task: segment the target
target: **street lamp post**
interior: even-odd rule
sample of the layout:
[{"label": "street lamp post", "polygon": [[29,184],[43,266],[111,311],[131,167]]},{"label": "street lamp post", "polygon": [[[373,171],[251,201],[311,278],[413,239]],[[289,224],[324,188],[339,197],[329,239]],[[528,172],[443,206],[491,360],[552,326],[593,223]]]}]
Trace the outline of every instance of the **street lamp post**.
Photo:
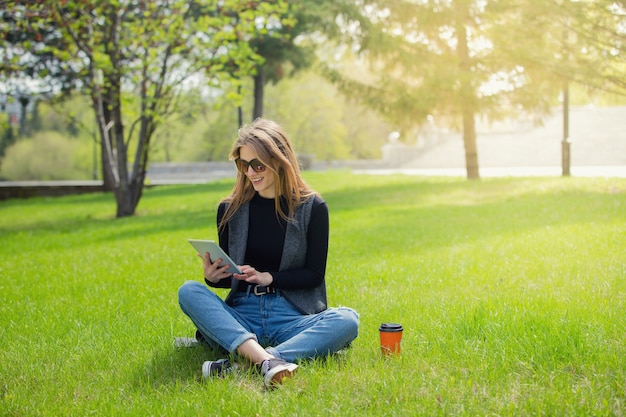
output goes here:
[{"label": "street lamp post", "polygon": [[569,88],[568,83],[566,80],[565,83],[563,93],[563,128],[562,151],[562,176],[570,176],[571,154],[571,142],[569,136]]}]

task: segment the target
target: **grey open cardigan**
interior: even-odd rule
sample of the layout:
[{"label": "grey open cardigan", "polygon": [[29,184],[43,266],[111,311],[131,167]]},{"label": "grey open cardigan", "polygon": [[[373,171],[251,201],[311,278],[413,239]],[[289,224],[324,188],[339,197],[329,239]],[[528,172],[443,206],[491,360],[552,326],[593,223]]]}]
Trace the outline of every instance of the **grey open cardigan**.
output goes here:
[{"label": "grey open cardigan", "polygon": [[[313,203],[316,197],[310,197],[296,208],[293,220],[288,222],[279,271],[303,267],[305,262],[307,251],[307,234]],[[280,294],[293,304],[302,314],[315,314],[327,309],[327,299],[325,278],[319,286],[312,288],[280,290]],[[228,222],[229,232],[229,240],[228,245],[229,255],[237,265],[241,265],[244,261],[249,223],[249,203],[244,203]],[[237,289],[239,281],[232,278],[230,291],[225,301],[229,304]]]}]

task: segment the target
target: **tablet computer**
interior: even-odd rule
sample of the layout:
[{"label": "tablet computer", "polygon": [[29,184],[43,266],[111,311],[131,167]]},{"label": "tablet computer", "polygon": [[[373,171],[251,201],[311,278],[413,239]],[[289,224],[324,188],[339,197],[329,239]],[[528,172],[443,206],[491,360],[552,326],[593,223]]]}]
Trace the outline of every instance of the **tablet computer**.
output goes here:
[{"label": "tablet computer", "polygon": [[222,265],[226,264],[230,266],[227,272],[232,273],[236,273],[241,274],[242,272],[238,266],[234,262],[221,248],[215,241],[211,240],[188,239],[189,243],[194,247],[199,254],[203,257],[207,251],[210,255],[211,261],[214,262],[219,258],[223,259],[222,260]]}]

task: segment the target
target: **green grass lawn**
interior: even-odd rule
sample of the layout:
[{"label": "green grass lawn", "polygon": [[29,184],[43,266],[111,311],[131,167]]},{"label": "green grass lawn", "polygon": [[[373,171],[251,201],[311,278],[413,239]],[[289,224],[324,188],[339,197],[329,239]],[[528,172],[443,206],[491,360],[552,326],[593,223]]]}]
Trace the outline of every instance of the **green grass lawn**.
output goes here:
[{"label": "green grass lawn", "polygon": [[[260,376],[244,371],[211,381],[201,380],[201,362],[218,356],[203,347],[180,349],[172,345],[175,336],[192,336],[194,329],[177,305],[177,289],[186,280],[201,280],[201,264],[186,238],[216,238],[215,219],[217,201],[231,189],[232,181],[146,189],[135,217],[116,220],[113,196],[99,194],[0,202],[0,416],[70,415],[247,416],[574,415],[626,415],[626,179],[540,178],[484,179],[476,183],[456,178],[427,178],[404,176],[361,176],[342,171],[306,174],[307,180],[324,195],[331,210],[331,233],[327,280],[330,304],[354,307],[361,315],[360,335],[345,355],[301,365],[297,376],[275,391],[264,391]],[[399,322],[405,327],[401,356],[390,359],[380,357],[377,326],[386,321]]]}]

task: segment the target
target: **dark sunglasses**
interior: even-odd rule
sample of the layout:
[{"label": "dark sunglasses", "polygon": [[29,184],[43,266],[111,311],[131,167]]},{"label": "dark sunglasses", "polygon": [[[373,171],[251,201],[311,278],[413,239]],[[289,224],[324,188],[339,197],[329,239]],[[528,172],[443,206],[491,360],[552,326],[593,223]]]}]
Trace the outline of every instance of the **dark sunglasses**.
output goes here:
[{"label": "dark sunglasses", "polygon": [[243,173],[247,172],[250,166],[256,173],[265,172],[266,166],[257,159],[253,159],[252,161],[246,161],[238,157],[235,161],[238,170]]}]

